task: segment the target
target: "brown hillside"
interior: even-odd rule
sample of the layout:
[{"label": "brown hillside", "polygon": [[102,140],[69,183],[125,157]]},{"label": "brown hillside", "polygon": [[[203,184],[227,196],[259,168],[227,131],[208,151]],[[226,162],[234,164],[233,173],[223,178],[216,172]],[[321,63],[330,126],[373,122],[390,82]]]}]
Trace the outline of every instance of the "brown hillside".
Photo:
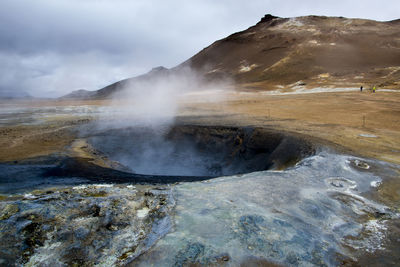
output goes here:
[{"label": "brown hillside", "polygon": [[314,16],[291,18],[278,18],[267,14],[260,22],[244,31],[236,33],[214,43],[197,54],[181,65],[188,65],[210,78],[222,76],[230,76],[241,85],[249,88],[268,89],[278,85],[288,86],[302,80],[312,87],[319,86],[352,86],[362,84],[375,84],[379,86],[393,87],[399,84],[400,76],[400,32],[399,21],[382,22],[360,19],[348,19],[340,17],[324,17]]}]

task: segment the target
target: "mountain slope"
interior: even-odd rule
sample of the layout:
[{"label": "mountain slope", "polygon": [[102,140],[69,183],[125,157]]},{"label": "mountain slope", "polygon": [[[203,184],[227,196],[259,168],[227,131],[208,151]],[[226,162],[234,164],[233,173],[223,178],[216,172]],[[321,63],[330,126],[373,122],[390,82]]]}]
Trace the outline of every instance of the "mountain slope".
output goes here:
[{"label": "mountain slope", "polygon": [[308,88],[327,86],[335,87],[360,86],[368,87],[374,85],[381,87],[395,88],[400,86],[400,20],[385,22],[380,22],[362,19],[349,19],[341,17],[310,16],[293,18],[282,18],[266,15],[254,26],[215,42],[178,66],[169,70],[162,67],[155,68],[147,74],[117,82],[99,90],[92,94],[86,94],[90,98],[107,98],[128,84],[156,79],[173,74],[178,74],[183,70],[189,68],[199,74],[202,79],[212,81],[229,78],[235,82],[237,88],[241,90],[288,90],[295,86],[304,85]]},{"label": "mountain slope", "polygon": [[181,65],[188,65],[209,77],[228,76],[233,77],[238,84],[264,90],[274,85],[288,86],[299,81],[305,81],[312,86],[331,85],[342,86],[360,84],[378,84],[382,86],[396,86],[400,78],[400,21],[381,22],[359,19],[348,19],[340,17],[324,17],[312,16],[287,19],[267,15],[257,24],[244,31],[236,33],[214,43]]}]

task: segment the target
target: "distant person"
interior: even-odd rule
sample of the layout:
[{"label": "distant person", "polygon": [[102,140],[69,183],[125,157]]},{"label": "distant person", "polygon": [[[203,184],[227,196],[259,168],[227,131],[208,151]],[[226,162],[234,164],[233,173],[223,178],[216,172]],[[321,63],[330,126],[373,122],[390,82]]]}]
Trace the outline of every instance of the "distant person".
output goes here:
[{"label": "distant person", "polygon": [[363,86],[360,87],[360,92],[364,91],[363,90]]},{"label": "distant person", "polygon": [[372,92],[375,93],[376,91],[376,86],[373,86]]}]

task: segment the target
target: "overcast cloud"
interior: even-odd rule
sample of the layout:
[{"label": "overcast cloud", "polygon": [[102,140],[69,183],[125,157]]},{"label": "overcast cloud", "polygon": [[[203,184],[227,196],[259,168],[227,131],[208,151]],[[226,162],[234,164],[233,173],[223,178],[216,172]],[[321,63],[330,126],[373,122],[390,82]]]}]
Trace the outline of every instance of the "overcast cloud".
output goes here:
[{"label": "overcast cloud", "polygon": [[56,97],[77,89],[95,90],[121,79],[142,74],[157,66],[173,67],[182,62],[213,42],[239,30],[243,30],[257,23],[263,15],[269,13],[283,17],[290,17],[314,14],[319,15],[358,17],[380,20],[391,20],[400,18],[400,0],[335,0],[301,0],[263,0],[244,1],[240,0],[194,0],[190,1],[178,0],[134,0],[0,0],[0,94],[5,92],[17,94],[24,92],[37,96]]}]

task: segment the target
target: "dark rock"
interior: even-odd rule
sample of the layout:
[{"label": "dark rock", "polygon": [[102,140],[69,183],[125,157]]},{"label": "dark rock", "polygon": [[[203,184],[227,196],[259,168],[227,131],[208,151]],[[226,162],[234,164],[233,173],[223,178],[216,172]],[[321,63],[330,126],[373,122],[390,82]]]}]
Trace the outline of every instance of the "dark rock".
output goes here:
[{"label": "dark rock", "polygon": [[91,206],[89,210],[90,214],[94,217],[98,217],[100,216],[100,212],[101,208],[97,205],[92,205],[94,206]]},{"label": "dark rock", "polygon": [[266,14],[260,21],[259,23],[262,23],[269,22],[275,19],[279,18],[279,17],[271,15],[272,14]]}]

